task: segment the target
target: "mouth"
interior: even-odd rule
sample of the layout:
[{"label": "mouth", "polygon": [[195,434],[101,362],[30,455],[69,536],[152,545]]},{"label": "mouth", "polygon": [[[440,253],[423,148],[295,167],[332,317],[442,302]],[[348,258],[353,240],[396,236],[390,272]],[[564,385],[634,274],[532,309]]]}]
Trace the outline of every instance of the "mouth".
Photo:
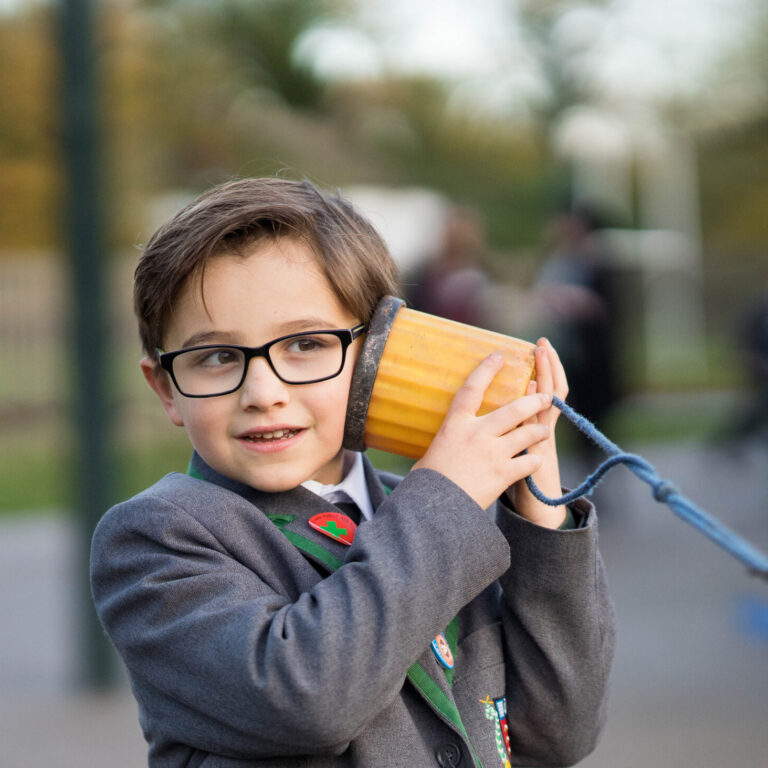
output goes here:
[{"label": "mouth", "polygon": [[296,428],[286,428],[260,432],[256,431],[250,432],[241,437],[244,441],[258,443],[273,443],[291,439],[304,430]]}]

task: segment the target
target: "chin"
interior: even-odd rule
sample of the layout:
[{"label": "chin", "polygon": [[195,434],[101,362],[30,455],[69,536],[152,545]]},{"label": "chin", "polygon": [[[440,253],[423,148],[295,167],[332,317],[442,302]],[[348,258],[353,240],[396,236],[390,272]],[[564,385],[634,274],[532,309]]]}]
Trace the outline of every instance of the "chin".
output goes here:
[{"label": "chin", "polygon": [[259,491],[270,493],[279,493],[292,490],[308,479],[291,473],[283,473],[276,471],[272,472],[259,473],[255,476],[244,478],[244,482]]}]

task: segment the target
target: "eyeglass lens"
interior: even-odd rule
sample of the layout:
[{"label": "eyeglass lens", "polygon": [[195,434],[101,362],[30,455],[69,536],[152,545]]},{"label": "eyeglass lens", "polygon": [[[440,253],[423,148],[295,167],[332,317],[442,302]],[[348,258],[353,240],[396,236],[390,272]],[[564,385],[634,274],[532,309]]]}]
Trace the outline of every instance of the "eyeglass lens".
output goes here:
[{"label": "eyeglass lens", "polygon": [[[272,344],[266,352],[277,375],[287,383],[304,383],[337,375],[342,367],[344,355],[344,344],[338,336],[332,334],[317,333],[289,337]],[[195,396],[221,394],[237,388],[243,378],[246,356],[243,350],[235,347],[222,346],[188,350],[173,359],[173,372],[179,389],[185,394]]]}]

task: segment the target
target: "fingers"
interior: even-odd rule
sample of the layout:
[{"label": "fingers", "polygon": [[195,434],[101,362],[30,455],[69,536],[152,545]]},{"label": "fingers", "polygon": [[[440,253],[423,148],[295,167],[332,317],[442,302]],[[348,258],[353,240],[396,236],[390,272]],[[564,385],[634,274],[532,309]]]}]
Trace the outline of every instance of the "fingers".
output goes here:
[{"label": "fingers", "polygon": [[528,477],[538,471],[542,466],[543,460],[540,455],[533,453],[527,453],[514,457],[510,463],[515,476],[522,478]]},{"label": "fingers", "polygon": [[470,374],[463,385],[456,393],[450,406],[449,413],[458,412],[474,416],[481,406],[485,393],[495,376],[501,369],[504,363],[503,357],[498,353],[493,353],[485,358]]},{"label": "fingers", "polygon": [[547,339],[542,338],[538,340],[535,354],[537,375],[537,391],[553,394],[564,400],[567,395],[568,387],[566,374],[557,352]]},{"label": "fingers", "polygon": [[488,356],[472,371],[456,394],[441,426],[423,457],[414,465],[414,469],[431,469],[448,477],[485,508],[506,489],[532,474],[546,472],[554,477],[557,471],[554,443],[554,425],[558,409],[552,407],[553,390],[568,390],[560,361],[549,344],[541,339],[536,354],[537,379],[528,386],[526,394],[507,404],[481,416],[477,415],[489,386],[504,364],[502,354],[496,353]]},{"label": "fingers", "polygon": [[536,423],[536,416],[542,411],[550,407],[551,403],[551,394],[534,393],[522,396],[482,417],[490,426],[495,435],[503,435],[525,423]]},{"label": "fingers", "polygon": [[553,394],[553,375],[549,352],[551,348],[545,339],[539,339],[535,351],[536,379],[537,387],[537,391],[549,394]]},{"label": "fingers", "polygon": [[553,375],[553,393],[562,400],[566,399],[569,389],[566,374],[563,366],[555,349],[548,343],[550,351],[550,364]]},{"label": "fingers", "polygon": [[[528,384],[527,391],[526,395],[532,395],[537,393],[537,384],[535,379],[532,379]],[[536,416],[532,416],[529,420],[530,423],[536,423]]]},{"label": "fingers", "polygon": [[503,436],[505,454],[511,457],[516,456],[540,443],[548,438],[551,434],[551,429],[548,425],[540,423],[528,423],[515,429]]}]

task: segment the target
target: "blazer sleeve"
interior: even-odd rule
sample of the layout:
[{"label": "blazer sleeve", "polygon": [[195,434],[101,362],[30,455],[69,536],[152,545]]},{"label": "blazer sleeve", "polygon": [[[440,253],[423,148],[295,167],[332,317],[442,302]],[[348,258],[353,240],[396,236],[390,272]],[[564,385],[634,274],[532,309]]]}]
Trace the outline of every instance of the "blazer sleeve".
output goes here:
[{"label": "blazer sleeve", "polygon": [[609,673],[613,657],[615,638],[614,608],[608,593],[604,567],[597,546],[597,519],[592,505],[580,499],[574,509],[582,519],[581,526],[571,530],[554,530],[537,526],[516,515],[500,502],[497,509],[497,523],[511,545],[511,566],[500,580],[502,591],[501,606],[506,659],[508,723],[515,764],[537,764],[546,755],[551,764],[573,765],[592,751],[605,721]]},{"label": "blazer sleeve", "polygon": [[[435,472],[420,469],[408,475],[380,506],[374,519],[361,526],[341,568],[305,590],[298,590],[291,570],[302,557],[258,510],[237,494],[188,478],[155,489],[116,507],[104,516],[93,537],[91,564],[92,590],[100,619],[128,667],[145,734],[150,741],[179,742],[201,750],[241,758],[340,752],[399,693],[409,667],[457,612],[509,568],[509,545],[493,521],[455,485]],[[455,566],[457,562],[472,562],[470,573]],[[255,553],[247,558],[239,554],[246,544]]]}]

